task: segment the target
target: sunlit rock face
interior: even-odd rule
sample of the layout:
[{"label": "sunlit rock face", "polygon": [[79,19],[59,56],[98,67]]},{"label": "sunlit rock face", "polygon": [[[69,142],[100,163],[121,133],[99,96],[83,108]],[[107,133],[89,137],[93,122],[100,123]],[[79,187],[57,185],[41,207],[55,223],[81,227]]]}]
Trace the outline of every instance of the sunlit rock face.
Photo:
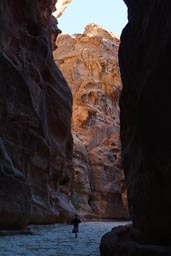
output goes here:
[{"label": "sunlit rock face", "polygon": [[0,228],[13,228],[22,227],[29,223],[50,223],[68,218],[72,214],[74,210],[68,199],[68,195],[70,188],[70,181],[72,177],[72,170],[71,161],[72,155],[71,120],[72,98],[70,91],[65,80],[53,61],[52,52],[58,31],[55,20],[51,15],[54,8],[55,1],[41,1],[33,0],[11,1],[5,0],[0,2],[0,22],[1,26],[0,43],[0,129]]},{"label": "sunlit rock face", "polygon": [[53,11],[53,15],[58,18],[61,16],[67,7],[69,3],[71,3],[72,0],[57,0],[56,7],[56,9],[54,13]]},{"label": "sunlit rock face", "polygon": [[108,32],[95,24],[91,24],[85,27],[84,34],[69,35],[61,34],[58,38],[57,43],[58,47],[54,54],[55,61],[65,77],[69,85],[73,95],[73,105],[72,128],[74,143],[74,148],[73,161],[75,174],[72,186],[72,202],[81,215],[87,218],[123,218],[127,216],[127,212],[125,194],[124,179],[120,163],[119,117],[119,109],[118,102],[121,89],[121,84],[117,57],[119,41],[113,34]]},{"label": "sunlit rock face", "polygon": [[[169,62],[171,57],[171,26],[170,22],[171,4],[170,0],[162,1],[140,1],[127,0],[129,22],[123,31],[121,38],[121,42],[119,58],[120,62],[121,75],[123,83],[123,89],[120,101],[121,115],[121,134],[123,165],[125,172],[128,189],[128,201],[130,212],[133,222],[133,227],[123,230],[113,231],[113,239],[110,234],[104,238],[102,245],[103,255],[126,255],[126,251],[130,255],[171,255],[171,199],[170,201],[171,189],[170,183],[171,175],[171,114],[170,87],[171,75]],[[135,244],[135,241],[140,242],[141,246]],[[132,249],[130,253],[130,243],[132,243]],[[124,245],[129,239],[129,245]],[[110,246],[106,243],[110,241]]]}]

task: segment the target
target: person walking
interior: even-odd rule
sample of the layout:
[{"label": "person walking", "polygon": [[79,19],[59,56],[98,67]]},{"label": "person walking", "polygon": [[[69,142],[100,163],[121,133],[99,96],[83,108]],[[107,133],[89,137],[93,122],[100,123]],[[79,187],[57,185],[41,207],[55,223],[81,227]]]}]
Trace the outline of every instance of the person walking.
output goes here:
[{"label": "person walking", "polygon": [[77,234],[79,231],[78,227],[81,222],[81,221],[77,214],[75,214],[75,218],[73,219],[71,223],[73,226],[72,234],[73,233],[75,233],[75,237],[76,239],[78,235]]}]

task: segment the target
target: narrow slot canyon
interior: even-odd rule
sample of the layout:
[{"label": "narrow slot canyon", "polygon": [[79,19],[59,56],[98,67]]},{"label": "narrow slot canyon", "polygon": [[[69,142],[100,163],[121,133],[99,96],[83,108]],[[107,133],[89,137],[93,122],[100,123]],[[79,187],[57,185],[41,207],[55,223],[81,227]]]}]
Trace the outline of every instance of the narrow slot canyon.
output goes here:
[{"label": "narrow slot canyon", "polygon": [[[170,22],[171,5],[169,1],[154,0],[148,1],[121,0],[127,10],[128,20],[119,36],[93,21],[88,22],[81,31],[70,33],[61,30],[60,21],[69,7],[77,3],[72,0],[19,0],[15,1],[3,0],[0,4],[0,121],[0,234],[1,240],[0,251],[3,256],[19,255],[50,256],[171,256],[171,235],[170,228],[171,218],[170,163],[171,155],[170,84],[171,78],[169,67],[171,41]],[[76,240],[73,236],[71,222],[76,214],[81,218],[80,231]],[[88,18],[93,9],[87,3],[84,12]],[[73,27],[74,23],[79,25],[74,15],[67,27]],[[111,24],[112,20],[108,12],[106,22]],[[104,10],[108,8],[110,4],[104,3]],[[99,4],[94,12],[102,9]]]}]

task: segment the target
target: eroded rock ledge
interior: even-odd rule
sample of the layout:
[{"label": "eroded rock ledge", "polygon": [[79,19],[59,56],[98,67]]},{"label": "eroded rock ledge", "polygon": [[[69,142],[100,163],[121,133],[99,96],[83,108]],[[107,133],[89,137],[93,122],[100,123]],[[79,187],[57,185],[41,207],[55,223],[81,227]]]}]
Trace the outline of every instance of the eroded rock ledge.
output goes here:
[{"label": "eroded rock ledge", "polygon": [[[72,153],[71,121],[72,101],[72,96],[65,80],[53,61],[52,50],[55,46],[56,37],[59,32],[56,21],[51,15],[56,1],[47,0],[33,1],[23,0],[12,1],[4,0],[0,2],[0,22],[1,26],[0,43],[0,155],[0,228],[15,228],[22,227],[29,223],[52,223],[61,220],[68,219],[69,215],[73,214],[74,210],[68,199],[68,195],[70,188],[70,181],[72,177],[72,167],[71,163]],[[63,183],[63,179],[68,182]]]}]

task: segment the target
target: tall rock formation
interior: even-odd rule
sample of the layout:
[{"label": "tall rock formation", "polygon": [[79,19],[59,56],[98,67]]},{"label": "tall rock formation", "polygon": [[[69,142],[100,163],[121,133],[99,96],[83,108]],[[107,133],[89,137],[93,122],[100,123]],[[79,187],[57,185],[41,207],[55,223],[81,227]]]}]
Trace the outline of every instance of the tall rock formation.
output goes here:
[{"label": "tall rock formation", "polygon": [[73,162],[74,166],[74,177],[72,187],[72,202],[83,218],[122,218],[127,217],[127,209],[125,195],[124,179],[120,163],[119,115],[119,108],[118,104],[121,87],[117,53],[118,53],[119,39],[94,23],[86,26],[85,30],[83,34],[68,35],[62,34],[58,37],[57,42],[58,47],[54,54],[55,61],[65,77],[69,85],[73,95],[73,106],[72,129],[74,144]]},{"label": "tall rock formation", "polygon": [[171,199],[170,201],[171,189],[170,183],[171,177],[171,114],[170,87],[171,75],[169,62],[171,57],[171,25],[170,21],[171,5],[170,1],[153,0],[149,1],[140,0],[136,1],[130,0],[124,0],[128,7],[128,13],[129,21],[122,33],[120,51],[120,65],[123,84],[123,90],[120,101],[121,113],[121,134],[123,165],[125,172],[128,190],[128,200],[129,208],[133,223],[132,227],[114,229],[112,233],[107,235],[102,239],[101,250],[101,256],[124,255],[146,255],[150,256],[157,255],[171,255]]},{"label": "tall rock formation", "polygon": [[0,43],[0,155],[0,228],[14,228],[23,227],[29,223],[51,223],[68,218],[73,214],[74,209],[70,203],[68,197],[72,175],[72,167],[71,163],[72,153],[71,120],[72,98],[70,91],[65,80],[53,61],[52,52],[58,31],[56,24],[56,20],[51,16],[56,1],[48,0],[33,1],[23,0],[14,1],[4,0],[0,2],[0,22],[1,26]]}]

